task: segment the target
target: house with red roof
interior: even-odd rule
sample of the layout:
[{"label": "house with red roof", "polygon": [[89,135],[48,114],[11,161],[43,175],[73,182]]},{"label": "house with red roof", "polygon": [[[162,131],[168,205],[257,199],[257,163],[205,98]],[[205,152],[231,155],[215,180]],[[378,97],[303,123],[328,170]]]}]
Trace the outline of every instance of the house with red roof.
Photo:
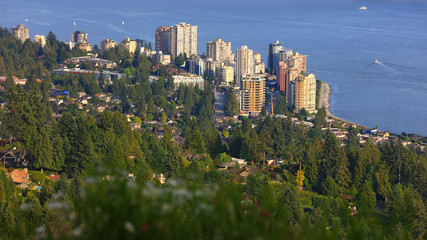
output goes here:
[{"label": "house with red roof", "polygon": [[27,188],[30,181],[30,177],[29,179],[30,174],[28,172],[26,167],[24,170],[20,170],[16,169],[11,172],[6,174],[9,178],[10,176],[15,185],[17,185],[17,187],[23,188]]}]

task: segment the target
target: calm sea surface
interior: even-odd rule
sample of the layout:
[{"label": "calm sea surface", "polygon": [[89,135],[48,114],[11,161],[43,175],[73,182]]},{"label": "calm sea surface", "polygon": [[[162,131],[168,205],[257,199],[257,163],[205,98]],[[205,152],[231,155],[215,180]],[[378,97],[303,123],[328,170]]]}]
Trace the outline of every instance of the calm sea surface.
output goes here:
[{"label": "calm sea surface", "polygon": [[[308,70],[316,75],[318,79],[328,82],[331,86],[331,110],[334,115],[360,124],[374,127],[377,123],[379,128],[397,133],[406,132],[427,135],[427,5],[422,3],[387,3],[378,2],[367,5],[367,10],[359,10],[360,3],[349,2],[314,6],[308,2],[298,5],[272,1],[263,4],[221,0],[213,7],[203,1],[186,2],[182,1],[159,1],[152,3],[141,1],[42,1],[8,1],[0,0],[0,26],[9,28],[21,23],[30,28],[30,38],[53,31],[61,41],[69,41],[73,31],[80,30],[89,33],[89,42],[99,45],[101,40],[109,38],[119,42],[127,36],[133,39],[138,38],[153,42],[154,48],[154,32],[158,26],[185,22],[198,26],[198,52],[203,53],[206,49],[206,42],[221,38],[232,43],[233,51],[243,45],[261,53],[265,62],[268,44],[278,39],[285,47],[308,55]],[[223,9],[220,4],[227,6]],[[374,63],[376,59],[381,63]]]}]

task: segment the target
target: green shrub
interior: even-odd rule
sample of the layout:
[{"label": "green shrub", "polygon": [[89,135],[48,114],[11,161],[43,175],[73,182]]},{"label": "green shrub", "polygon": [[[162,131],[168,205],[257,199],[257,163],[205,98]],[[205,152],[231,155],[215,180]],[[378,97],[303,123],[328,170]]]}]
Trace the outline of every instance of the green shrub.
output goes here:
[{"label": "green shrub", "polygon": [[37,184],[44,184],[45,182],[48,178],[42,173],[38,171],[29,171],[30,175],[30,177],[31,181]]}]

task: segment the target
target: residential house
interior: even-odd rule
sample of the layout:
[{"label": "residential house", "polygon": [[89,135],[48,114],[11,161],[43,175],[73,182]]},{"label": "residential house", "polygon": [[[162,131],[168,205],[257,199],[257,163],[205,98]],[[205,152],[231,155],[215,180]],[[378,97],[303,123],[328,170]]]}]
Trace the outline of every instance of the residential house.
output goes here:
[{"label": "residential house", "polygon": [[26,159],[26,151],[21,149],[17,149],[8,151],[1,150],[0,153],[0,162],[6,167],[19,167],[24,166],[24,167],[28,165],[28,163]]},{"label": "residential house", "polygon": [[154,174],[153,175],[153,179],[157,179],[161,184],[165,184],[166,183],[166,179],[164,175],[164,173],[163,175],[162,173],[158,175]]},{"label": "residential house", "polygon": [[28,172],[26,167],[23,171],[21,170],[16,169],[10,173],[7,173],[6,175],[11,177],[13,183],[17,185],[17,187],[22,188],[24,189],[28,187],[28,183],[30,182],[30,177],[29,179],[30,174]]}]

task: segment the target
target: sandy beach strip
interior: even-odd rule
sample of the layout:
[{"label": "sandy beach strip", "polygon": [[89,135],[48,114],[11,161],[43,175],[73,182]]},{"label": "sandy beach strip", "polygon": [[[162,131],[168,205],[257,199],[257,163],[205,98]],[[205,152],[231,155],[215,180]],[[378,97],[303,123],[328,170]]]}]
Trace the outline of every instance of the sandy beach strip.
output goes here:
[{"label": "sandy beach strip", "polygon": [[369,127],[367,127],[359,124],[353,123],[344,119],[337,117],[332,114],[329,109],[330,105],[330,98],[331,92],[330,85],[327,83],[322,81],[321,84],[320,95],[319,104],[319,108],[324,107],[326,111],[326,113],[329,118],[333,118],[337,120],[346,122],[354,124],[360,127],[367,128]]}]

